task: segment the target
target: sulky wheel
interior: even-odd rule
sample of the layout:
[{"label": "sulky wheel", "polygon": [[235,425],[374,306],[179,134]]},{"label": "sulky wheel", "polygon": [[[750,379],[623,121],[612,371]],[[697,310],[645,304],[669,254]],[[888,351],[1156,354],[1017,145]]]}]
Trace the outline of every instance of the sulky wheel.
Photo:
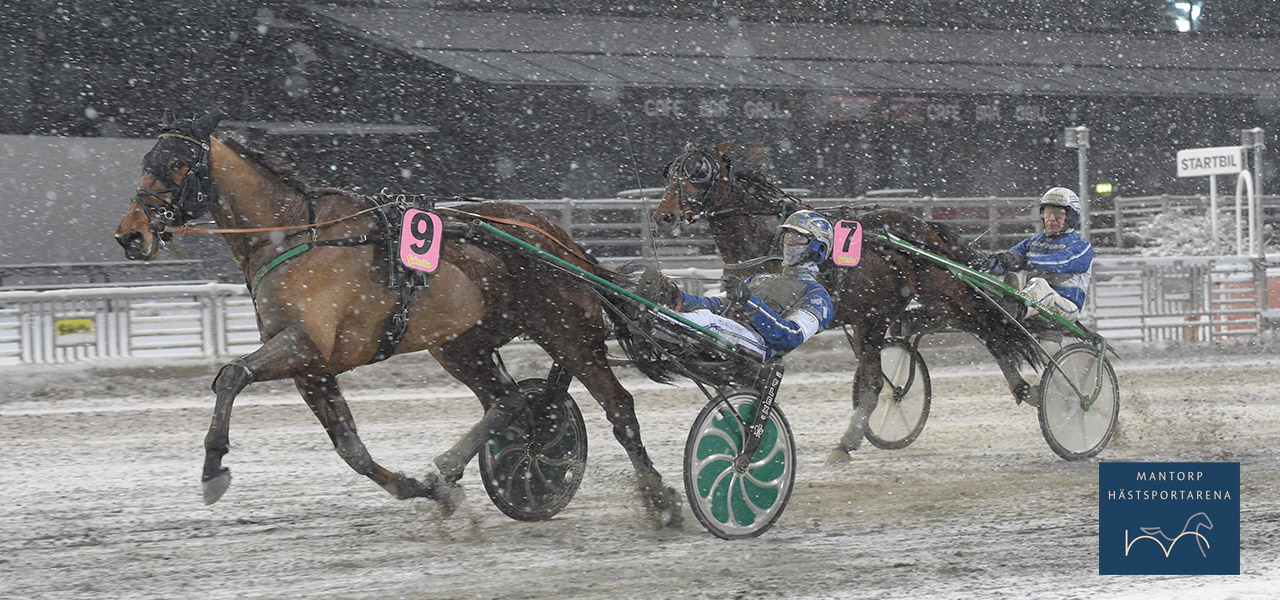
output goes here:
[{"label": "sulky wheel", "polygon": [[515,520],[532,521],[549,519],[566,507],[575,494],[583,478],[587,457],[587,434],[580,410],[568,392],[561,392],[547,402],[545,397],[550,386],[545,379],[526,379],[517,385],[528,401],[530,409],[518,417],[503,431],[490,437],[480,455],[480,471],[485,489],[492,501],[504,513]]},{"label": "sulky wheel", "polygon": [[921,432],[927,420],[931,404],[931,385],[928,370],[919,352],[905,340],[898,338],[889,338],[881,352],[881,363],[884,382],[876,407],[868,418],[865,436],[870,443],[881,449],[901,449],[911,444]]},{"label": "sulky wheel", "polygon": [[[1097,349],[1086,343],[1077,343],[1062,349],[1052,359],[1062,368],[1060,370],[1049,364],[1041,379],[1038,411],[1041,430],[1048,444],[1055,453],[1064,459],[1073,460],[1095,456],[1105,447],[1114,434],[1119,412],[1119,391],[1116,377],[1110,363],[1104,358],[1100,362]],[[1088,404],[1100,384],[1101,388],[1094,401]],[[1080,394],[1073,390],[1066,377],[1074,383]],[[1102,369],[1100,381],[1098,375],[1098,368]]]},{"label": "sulky wheel", "polygon": [[[685,448],[684,483],[690,507],[697,518],[708,531],[723,539],[740,539],[758,536],[771,527],[783,512],[791,494],[795,476],[795,446],[790,427],[779,407],[774,404],[771,416],[766,423],[763,438],[744,474],[734,471],[734,460],[744,443],[744,433],[754,414],[756,392],[744,389],[727,393],[725,401],[713,400],[702,409],[693,424]],[[730,412],[730,405],[737,416]]]}]

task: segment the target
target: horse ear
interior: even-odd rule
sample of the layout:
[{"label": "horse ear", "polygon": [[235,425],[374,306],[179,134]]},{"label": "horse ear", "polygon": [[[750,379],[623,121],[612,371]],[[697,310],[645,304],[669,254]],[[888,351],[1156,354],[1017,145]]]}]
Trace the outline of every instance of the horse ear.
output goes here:
[{"label": "horse ear", "polygon": [[758,168],[762,173],[766,170],[769,159],[767,155],[767,146],[756,146],[748,150],[742,161],[747,164]]},{"label": "horse ear", "polygon": [[715,146],[715,150],[716,150],[718,154],[723,155],[726,153],[736,140],[729,140]]},{"label": "horse ear", "polygon": [[218,106],[208,112],[204,115],[200,117],[193,123],[192,128],[197,138],[208,138],[223,117],[223,110],[221,106]]},{"label": "horse ear", "polygon": [[171,108],[167,108],[163,110],[162,121],[162,128],[167,129],[173,126],[175,119],[174,113]]},{"label": "horse ear", "polygon": [[688,152],[693,151],[696,147],[693,141],[688,141],[685,146],[683,151]]}]

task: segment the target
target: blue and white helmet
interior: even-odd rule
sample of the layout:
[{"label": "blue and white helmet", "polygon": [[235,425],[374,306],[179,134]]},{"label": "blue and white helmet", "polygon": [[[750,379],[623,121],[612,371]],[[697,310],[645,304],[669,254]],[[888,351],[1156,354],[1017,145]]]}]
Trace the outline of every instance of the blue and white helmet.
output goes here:
[{"label": "blue and white helmet", "polygon": [[800,210],[789,216],[780,227],[783,231],[795,231],[809,238],[810,242],[807,249],[817,253],[818,257],[817,262],[822,262],[829,256],[834,242],[833,227],[829,221],[818,212],[810,210]]},{"label": "blue and white helmet", "polygon": [[1068,211],[1067,228],[1075,228],[1078,224],[1081,211],[1081,202],[1078,196],[1073,190],[1063,187],[1055,187],[1050,189],[1042,195],[1039,204],[1041,209],[1046,206],[1055,206],[1064,208]]}]

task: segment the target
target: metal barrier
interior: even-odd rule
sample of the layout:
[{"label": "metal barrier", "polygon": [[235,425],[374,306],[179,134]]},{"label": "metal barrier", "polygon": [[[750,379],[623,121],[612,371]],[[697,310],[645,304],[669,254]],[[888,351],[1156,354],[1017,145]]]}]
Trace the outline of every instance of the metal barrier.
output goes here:
[{"label": "metal barrier", "polygon": [[192,278],[192,273],[199,273],[206,269],[207,261],[194,259],[181,260],[163,260],[150,262],[136,261],[119,261],[92,263],[42,263],[0,265],[0,286],[19,287],[26,289],[41,287],[51,288],[66,282],[108,284],[114,280],[131,282],[161,279],[179,280]]},{"label": "metal barrier", "polygon": [[[651,242],[661,260],[711,259],[717,254],[705,219],[685,228],[678,238],[648,237],[650,228],[649,213],[657,207],[657,198],[604,199],[514,200],[546,215],[562,226],[576,242],[606,261],[617,262],[654,254],[647,247]],[[820,211],[845,206],[869,209],[875,207],[900,209],[925,219],[945,222],[965,239],[981,236],[976,246],[989,250],[1005,249],[1037,231],[1036,198],[1009,198],[863,197],[803,198]]]},{"label": "metal barrier", "polygon": [[72,362],[87,359],[113,357],[202,357],[244,354],[260,345],[252,300],[246,293],[243,285],[206,283],[202,284],[67,289],[42,291],[0,291],[0,364]]},{"label": "metal barrier", "polygon": [[679,237],[651,236],[649,213],[657,208],[657,200],[652,198],[629,198],[625,199],[604,199],[514,200],[549,217],[567,231],[573,240],[597,258],[614,264],[657,254],[660,260],[684,261],[695,260],[705,264],[717,256],[715,246],[704,220],[686,228]]},{"label": "metal barrier", "polygon": [[1218,341],[1234,337],[1258,335],[1265,327],[1269,308],[1268,288],[1280,284],[1280,267],[1271,267],[1247,257],[1217,256],[1216,257],[1100,258],[1094,260],[1094,275],[1086,313],[1094,323],[1097,331],[1111,340],[1170,341],[1181,342]]},{"label": "metal barrier", "polygon": [[[252,300],[241,285],[208,283],[200,284],[0,292],[0,365],[71,362],[104,357],[219,357],[246,354],[260,346]],[[1111,340],[1172,341],[1209,341],[1260,334],[1267,321],[1269,277],[1280,284],[1280,266],[1270,267],[1242,257],[1180,257],[1172,258],[1096,258],[1093,285],[1086,310],[1086,322]],[[670,268],[663,271],[688,292],[704,294],[719,290],[720,269]]]},{"label": "metal barrier", "polygon": [[[253,302],[243,285],[206,283],[186,285],[154,285],[130,287],[93,287],[40,291],[0,291],[0,366],[33,363],[64,363],[99,358],[160,357],[231,357],[254,351],[260,344]],[[718,289],[720,271],[695,268],[673,268],[664,272],[688,292],[704,294]]]}]

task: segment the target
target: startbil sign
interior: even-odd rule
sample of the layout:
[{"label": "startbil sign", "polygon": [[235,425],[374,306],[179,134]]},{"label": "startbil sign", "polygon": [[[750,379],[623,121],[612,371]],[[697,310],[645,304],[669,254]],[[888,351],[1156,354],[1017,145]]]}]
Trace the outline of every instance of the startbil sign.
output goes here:
[{"label": "startbil sign", "polygon": [[1244,146],[1228,146],[1226,147],[1200,148],[1181,150],[1177,153],[1177,177],[1190,177],[1238,173],[1244,170]]}]

